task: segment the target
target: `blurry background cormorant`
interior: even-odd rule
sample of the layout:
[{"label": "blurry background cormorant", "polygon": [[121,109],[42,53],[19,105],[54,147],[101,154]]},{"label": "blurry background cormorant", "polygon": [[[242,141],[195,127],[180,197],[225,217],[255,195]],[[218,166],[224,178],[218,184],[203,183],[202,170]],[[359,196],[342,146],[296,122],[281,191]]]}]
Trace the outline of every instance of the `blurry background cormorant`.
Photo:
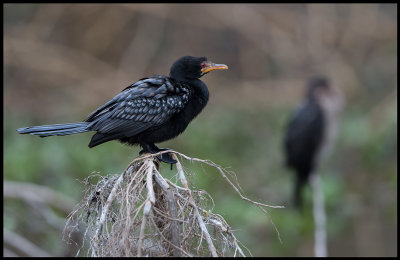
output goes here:
[{"label": "blurry background cormorant", "polygon": [[343,100],[341,93],[330,84],[326,77],[315,76],[309,80],[305,97],[302,103],[294,112],[289,122],[284,142],[284,147],[286,158],[286,165],[294,170],[296,175],[295,180],[294,196],[293,198],[295,206],[301,207],[302,203],[302,192],[304,187],[308,182],[311,174],[315,173],[316,168],[318,163],[331,145],[336,132],[337,124],[337,118],[342,106]]}]

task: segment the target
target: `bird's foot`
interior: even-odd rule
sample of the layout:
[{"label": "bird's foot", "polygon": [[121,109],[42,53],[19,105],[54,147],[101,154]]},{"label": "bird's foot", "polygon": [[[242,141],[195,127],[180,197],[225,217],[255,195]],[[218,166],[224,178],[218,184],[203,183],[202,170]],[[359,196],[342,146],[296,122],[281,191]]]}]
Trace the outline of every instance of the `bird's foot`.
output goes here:
[{"label": "bird's foot", "polygon": [[[150,145],[146,145],[148,144],[141,146],[144,148],[138,153],[141,154],[147,152],[154,154],[163,151],[171,150],[172,149],[166,148],[159,148],[155,145],[154,144]],[[172,166],[177,163],[177,161],[173,159],[170,153],[164,153],[156,156],[159,161],[166,163],[171,164],[171,169],[172,171]]]},{"label": "bird's foot", "polygon": [[[164,153],[157,156],[157,157],[160,161],[171,164],[171,171],[172,169],[172,165],[177,163],[177,161],[173,159],[170,153]],[[158,152],[163,151],[172,150],[168,148],[162,148],[161,150],[160,148]]]}]

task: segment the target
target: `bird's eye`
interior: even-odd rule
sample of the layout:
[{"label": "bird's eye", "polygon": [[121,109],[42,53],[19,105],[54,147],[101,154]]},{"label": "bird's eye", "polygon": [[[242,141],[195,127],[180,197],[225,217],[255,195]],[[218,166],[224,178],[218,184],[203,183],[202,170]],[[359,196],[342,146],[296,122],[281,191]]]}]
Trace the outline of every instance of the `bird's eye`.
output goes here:
[{"label": "bird's eye", "polygon": [[205,68],[206,65],[203,63],[201,65],[202,68]]}]

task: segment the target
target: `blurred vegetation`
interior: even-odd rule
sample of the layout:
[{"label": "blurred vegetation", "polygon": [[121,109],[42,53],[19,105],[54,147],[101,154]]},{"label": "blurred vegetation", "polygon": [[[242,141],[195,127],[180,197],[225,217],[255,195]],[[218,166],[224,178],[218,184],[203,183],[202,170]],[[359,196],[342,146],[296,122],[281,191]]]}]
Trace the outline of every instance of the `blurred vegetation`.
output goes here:
[{"label": "blurred vegetation", "polygon": [[[15,129],[25,126],[79,121],[131,83],[143,77],[155,74],[168,74],[171,64],[182,55],[205,56],[214,62],[227,64],[230,70],[202,77],[210,89],[210,103],[180,137],[160,145],[197,158],[208,159],[235,172],[245,194],[252,199],[274,205],[286,205],[285,209],[269,210],[283,241],[282,245],[269,219],[256,208],[241,200],[212,169],[193,164],[185,167],[202,174],[193,176],[192,184],[209,192],[216,202],[215,213],[221,214],[236,231],[237,238],[245,244],[255,256],[311,256],[313,252],[313,226],[311,210],[311,190],[307,190],[306,211],[296,212],[289,203],[292,192],[292,173],[285,169],[282,149],[283,135],[289,116],[301,98],[307,78],[315,74],[324,74],[345,94],[346,103],[335,147],[319,171],[324,181],[328,222],[328,251],[331,256],[397,256],[397,5],[393,4],[4,4],[4,113],[4,181],[18,181],[38,184],[52,189],[77,202],[84,192],[80,181],[93,172],[102,174],[121,173],[140,150],[111,141],[93,149],[86,147],[92,135],[88,133],[64,137],[41,138],[18,135]],[[58,256],[74,255],[76,248],[70,248],[63,242],[61,233],[66,213],[32,202],[10,198],[4,195],[4,229],[26,238],[50,254]],[[55,225],[49,225],[49,219],[57,220]]]}]

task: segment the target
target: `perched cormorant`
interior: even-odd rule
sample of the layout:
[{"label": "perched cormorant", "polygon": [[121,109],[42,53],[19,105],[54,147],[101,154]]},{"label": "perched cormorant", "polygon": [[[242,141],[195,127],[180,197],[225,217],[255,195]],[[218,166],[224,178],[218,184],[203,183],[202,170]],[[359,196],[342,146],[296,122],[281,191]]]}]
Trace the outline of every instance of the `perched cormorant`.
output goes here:
[{"label": "perched cormorant", "polygon": [[[127,87],[120,93],[88,116],[83,122],[26,127],[17,129],[18,133],[37,135],[44,137],[57,135],[61,136],[91,131],[98,131],[93,136],[88,146],[91,148],[108,141],[116,140],[133,145],[139,145],[144,149],[139,153],[148,152],[153,154],[168,149],[160,149],[154,144],[174,138],[183,132],[191,120],[199,114],[208,102],[209,94],[207,85],[198,78],[213,70],[229,69],[225,64],[214,64],[205,57],[183,56],[172,65],[169,77],[158,75],[141,79]],[[167,152],[156,157],[161,161],[168,163],[177,163]]]},{"label": "perched cormorant", "polygon": [[322,153],[326,151],[328,146],[331,144],[336,130],[336,119],[341,109],[343,100],[340,92],[332,87],[327,79],[323,77],[314,77],[309,80],[307,90],[304,101],[295,111],[288,125],[287,131],[284,142],[284,147],[286,158],[286,165],[294,170],[296,174],[294,197],[294,203],[297,207],[301,207],[302,201],[302,191],[304,187],[308,182],[311,174],[313,174]]}]

